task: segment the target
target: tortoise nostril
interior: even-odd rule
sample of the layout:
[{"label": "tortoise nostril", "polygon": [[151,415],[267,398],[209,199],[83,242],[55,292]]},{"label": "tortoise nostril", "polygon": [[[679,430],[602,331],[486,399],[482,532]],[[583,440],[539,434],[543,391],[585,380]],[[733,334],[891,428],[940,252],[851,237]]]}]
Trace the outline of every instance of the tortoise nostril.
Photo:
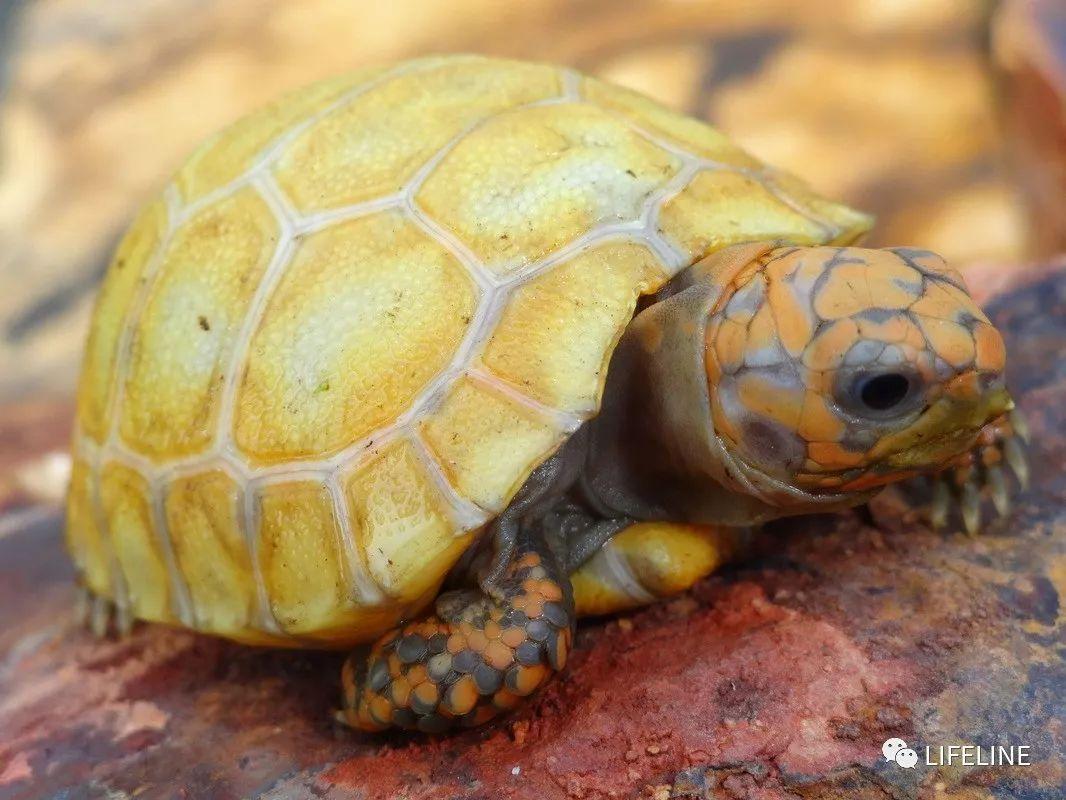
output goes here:
[{"label": "tortoise nostril", "polygon": [[897,373],[888,373],[871,377],[864,380],[859,389],[859,396],[864,406],[875,411],[884,411],[889,410],[900,404],[910,394],[911,380],[905,375]]}]

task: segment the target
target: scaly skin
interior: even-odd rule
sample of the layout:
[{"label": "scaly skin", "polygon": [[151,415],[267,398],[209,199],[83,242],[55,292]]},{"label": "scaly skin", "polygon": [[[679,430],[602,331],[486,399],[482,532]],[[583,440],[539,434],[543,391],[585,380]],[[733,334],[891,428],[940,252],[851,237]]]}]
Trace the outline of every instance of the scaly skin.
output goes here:
[{"label": "scaly skin", "polygon": [[[1006,355],[1000,335],[966,292],[961,276],[931,252],[910,249],[866,250],[855,248],[782,248],[765,253],[730,279],[706,333],[708,377],[715,430],[731,450],[748,462],[803,489],[851,492],[864,490],[940,468],[974,444],[983,426],[1013,407],[1001,380]],[[909,382],[909,389],[897,404],[878,413],[862,405],[846,384],[882,373],[897,373]]]},{"label": "scaly skin", "polygon": [[570,583],[553,553],[545,545],[541,536],[526,529],[520,535],[513,558],[498,586],[497,598],[469,589],[443,594],[437,601],[438,614],[396,629],[375,643],[368,657],[359,651],[346,662],[342,677],[344,703],[343,720],[351,726],[372,731],[392,727],[438,733],[455,726],[475,726],[513,708],[542,687],[566,662],[573,638],[574,607]]}]

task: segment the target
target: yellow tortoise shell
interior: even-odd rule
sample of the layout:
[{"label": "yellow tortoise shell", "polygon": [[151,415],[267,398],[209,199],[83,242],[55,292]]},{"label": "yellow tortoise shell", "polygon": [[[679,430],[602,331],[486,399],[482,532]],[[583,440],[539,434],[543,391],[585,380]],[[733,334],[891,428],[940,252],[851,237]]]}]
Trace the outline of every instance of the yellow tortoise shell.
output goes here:
[{"label": "yellow tortoise shell", "polygon": [[865,216],[817,197],[795,178],[770,170],[711,127],[667,110],[641,95],[553,66],[453,55],[374,69],[313,85],[237,122],[197,150],[162,194],[140,213],[116,252],[97,301],[80,382],[68,529],[68,545],[90,590],[128,604],[138,618],[181,624],[248,642],[333,647],[370,639],[430,603],[448,570],[535,468],[599,408],[608,360],[639,299],[709,252],[738,242],[769,239],[804,244],[852,241],[869,226]]}]

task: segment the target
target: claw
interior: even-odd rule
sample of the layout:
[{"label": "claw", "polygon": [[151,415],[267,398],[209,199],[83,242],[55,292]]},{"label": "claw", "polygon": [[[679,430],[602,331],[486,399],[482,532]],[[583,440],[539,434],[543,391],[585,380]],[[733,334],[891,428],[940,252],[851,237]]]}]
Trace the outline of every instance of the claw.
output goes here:
[{"label": "claw", "polygon": [[83,585],[79,584],[76,588],[74,607],[74,621],[76,625],[83,627],[88,625],[91,611],[91,600],[92,596],[88,589]]},{"label": "claw", "polygon": [[114,609],[114,619],[117,635],[121,638],[127,637],[132,631],[134,620],[127,603],[116,603]]},{"label": "claw", "polygon": [[1030,433],[1027,421],[1024,416],[1017,408],[1013,408],[1008,414],[1008,419],[1014,431],[1025,443],[1029,443],[1030,439]]},{"label": "claw", "polygon": [[1006,440],[1003,445],[1003,451],[1005,459],[1015,474],[1023,490],[1028,487],[1029,479],[1029,470],[1027,460],[1023,448],[1017,439],[1011,438]]},{"label": "claw", "polygon": [[98,638],[102,638],[107,635],[110,619],[110,602],[105,598],[95,594],[91,599],[90,628],[93,634]]},{"label": "claw", "polygon": [[982,500],[987,494],[1001,519],[1010,514],[1012,487],[1007,477],[1007,469],[1013,472],[1021,489],[1028,487],[1030,475],[1023,444],[1029,433],[1023,417],[1015,408],[1009,413],[986,425],[980,433],[973,449],[957,457],[933,478],[933,492],[931,501],[930,520],[934,528],[944,528],[949,520],[953,506],[958,505],[962,523],[968,535],[976,535],[982,526]]},{"label": "claw", "polygon": [[931,510],[931,522],[934,528],[939,529],[944,527],[947,523],[952,501],[951,491],[946,480],[939,476],[933,478],[933,494]]},{"label": "claw", "polygon": [[972,536],[979,532],[981,520],[981,496],[976,484],[973,480],[968,480],[962,487],[960,506],[964,525],[968,534]]},{"label": "claw", "polygon": [[1009,515],[1011,503],[1005,475],[1002,468],[998,466],[989,466],[986,473],[992,501],[1000,517],[1005,518]]}]

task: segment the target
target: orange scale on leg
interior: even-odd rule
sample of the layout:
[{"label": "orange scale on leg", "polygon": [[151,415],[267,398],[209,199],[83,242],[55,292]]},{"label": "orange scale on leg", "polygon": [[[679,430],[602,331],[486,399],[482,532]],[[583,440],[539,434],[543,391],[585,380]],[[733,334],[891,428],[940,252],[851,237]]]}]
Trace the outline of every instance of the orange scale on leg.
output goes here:
[{"label": "orange scale on leg", "polygon": [[499,670],[503,670],[510,666],[513,660],[513,650],[501,641],[490,641],[483,654],[484,660],[490,665]]},{"label": "orange scale on leg", "polygon": [[407,677],[400,677],[393,680],[390,685],[389,690],[392,702],[395,706],[401,708],[407,705],[411,689],[411,684]]},{"label": "orange scale on leg", "polygon": [[455,655],[467,648],[467,641],[464,635],[458,633],[454,633],[448,637],[446,645],[447,651],[453,655]]},{"label": "orange scale on leg", "polygon": [[533,567],[539,565],[541,562],[540,556],[534,552],[526,552],[516,563],[516,567],[519,569],[527,567]]},{"label": "orange scale on leg", "polygon": [[456,716],[460,716],[470,711],[476,705],[479,695],[473,678],[469,675],[465,675],[449,687],[444,696],[444,707]]},{"label": "orange scale on leg", "polygon": [[517,648],[527,638],[524,629],[517,627],[510,627],[503,630],[500,637],[501,642],[511,648]]},{"label": "orange scale on leg", "polygon": [[393,709],[393,705],[388,699],[380,695],[376,695],[371,701],[369,705],[369,710],[370,714],[374,720],[383,725],[387,725],[391,720],[391,716]]},{"label": "orange scale on leg", "polygon": [[537,690],[547,677],[548,669],[544,664],[512,667],[508,674],[508,688],[522,696],[528,696]]},{"label": "orange scale on leg", "polygon": [[1005,347],[1002,337],[993,326],[978,322],[973,329],[973,335],[976,353],[975,366],[980,370],[1002,372],[1005,362]]},{"label": "orange scale on leg", "polygon": [[545,600],[555,602],[562,600],[563,595],[562,588],[556,583],[550,580],[546,580],[541,583],[539,591],[541,595]]},{"label": "orange scale on leg", "polygon": [[467,638],[468,647],[475,652],[479,653],[483,652],[488,643],[488,639],[482,631],[474,629]]},{"label": "orange scale on leg", "polygon": [[479,707],[472,719],[463,722],[464,726],[475,727],[483,724],[496,716],[498,712],[491,704]]},{"label": "orange scale on leg", "polygon": [[416,686],[428,680],[428,672],[425,664],[416,664],[408,670],[406,677],[411,686]]},{"label": "orange scale on leg", "polygon": [[413,689],[412,695],[426,706],[432,706],[436,705],[439,699],[439,687],[434,683],[427,681],[420,684]]},{"label": "orange scale on leg", "polygon": [[539,595],[528,596],[528,597],[524,607],[525,612],[530,619],[535,619],[541,616],[543,609],[543,601]]},{"label": "orange scale on leg", "polygon": [[569,650],[569,646],[561,632],[555,637],[553,642],[549,639],[548,647],[554,649],[549,649],[549,661],[555,669],[562,670],[565,666],[567,661]]},{"label": "orange scale on leg", "polygon": [[492,640],[498,639],[500,637],[502,630],[498,622],[499,621],[490,620],[486,622],[483,632],[487,639]]},{"label": "orange scale on leg", "polygon": [[501,689],[492,696],[492,705],[496,708],[502,710],[510,710],[518,706],[525,698],[506,689]]}]

